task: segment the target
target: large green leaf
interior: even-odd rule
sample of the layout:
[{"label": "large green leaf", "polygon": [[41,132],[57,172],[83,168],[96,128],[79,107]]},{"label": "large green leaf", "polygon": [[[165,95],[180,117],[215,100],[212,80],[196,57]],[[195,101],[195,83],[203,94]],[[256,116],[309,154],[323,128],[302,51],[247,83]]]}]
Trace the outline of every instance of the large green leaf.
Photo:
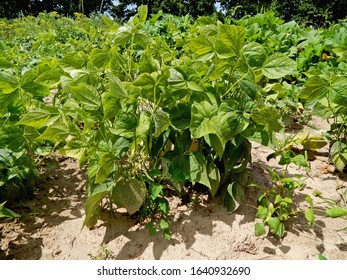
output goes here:
[{"label": "large green leaf", "polygon": [[110,119],[116,116],[121,110],[121,102],[115,94],[110,92],[104,92],[101,97],[104,113],[104,118],[105,120]]},{"label": "large green leaf", "polygon": [[98,168],[95,180],[95,184],[101,183],[105,181],[109,178],[112,171],[113,171],[114,165],[114,158],[113,154],[109,153],[106,153],[102,155],[98,163]]},{"label": "large green leaf", "polygon": [[74,98],[79,101],[83,109],[88,110],[98,110],[101,106],[101,99],[96,90],[93,86],[88,85],[84,84],[85,85],[71,86],[69,87],[69,91],[72,93]]},{"label": "large green leaf", "polygon": [[50,92],[49,88],[45,86],[32,81],[30,82],[28,82],[21,86],[21,88],[30,93],[35,97],[42,97],[50,94]]},{"label": "large green leaf", "polygon": [[207,35],[203,34],[201,34],[190,41],[189,46],[194,52],[195,53],[200,56],[204,55],[205,57],[205,59],[210,59],[214,54],[214,46],[213,42]]},{"label": "large green leaf", "polygon": [[138,7],[138,13],[139,19],[141,23],[145,23],[147,18],[148,8],[148,6],[146,5],[142,5]]},{"label": "large green leaf", "polygon": [[107,66],[110,61],[110,55],[108,51],[104,50],[97,49],[93,49],[90,55],[90,60],[92,64],[96,67],[100,69],[103,69],[107,67]]},{"label": "large green leaf", "polygon": [[64,126],[54,124],[50,126],[37,138],[39,139],[48,140],[57,143],[59,143],[66,140],[70,133],[69,132]]},{"label": "large green leaf", "polygon": [[30,126],[36,128],[41,128],[45,126],[48,126],[60,117],[59,116],[58,111],[57,111],[53,109],[49,109],[49,107],[48,107],[44,109],[41,109],[38,108],[27,113],[23,115],[19,122],[16,124]]},{"label": "large green leaf", "polygon": [[137,78],[133,83],[133,85],[140,87],[142,87],[144,89],[150,89],[154,87],[156,82],[154,78],[148,73],[143,73],[145,74],[142,74],[138,77]]},{"label": "large green leaf", "polygon": [[0,72],[0,92],[1,90],[4,94],[8,94],[14,91],[18,88],[20,84],[16,76],[5,72]]},{"label": "large green leaf", "polygon": [[113,184],[109,183],[104,183],[99,185],[95,188],[93,192],[87,199],[84,206],[85,210],[85,218],[83,224],[89,228],[91,228],[95,226],[99,218],[101,213],[101,209],[100,204],[103,199],[108,195],[110,195],[112,190]]},{"label": "large green leaf", "polygon": [[34,82],[48,87],[55,87],[59,84],[61,76],[63,76],[64,72],[59,68],[55,68],[57,69],[51,69],[44,72],[36,78]]},{"label": "large green leaf", "polygon": [[146,111],[141,111],[137,127],[136,128],[136,137],[137,141],[143,140],[144,139],[148,136],[152,119],[151,118],[148,113],[144,112]]},{"label": "large green leaf", "polygon": [[299,94],[299,98],[301,98],[307,100],[318,100],[324,97],[327,93],[326,89],[329,85],[329,82],[324,78],[320,76],[314,76],[310,78],[309,77],[304,86]]},{"label": "large green leaf", "polygon": [[144,202],[145,201],[146,193],[147,192],[146,187],[144,183],[134,178],[128,179],[130,178],[122,178],[117,182],[115,187],[112,193],[112,198],[118,207],[122,207],[126,208],[129,214],[131,215],[138,211]]},{"label": "large green leaf", "polygon": [[127,24],[125,24],[125,25],[121,27],[117,30],[115,39],[115,43],[120,45],[124,45],[129,41],[132,39],[133,29],[131,25]]},{"label": "large green leaf", "polygon": [[282,53],[274,53],[267,58],[263,64],[262,68],[262,72],[267,78],[274,79],[278,79],[284,77],[284,76],[293,74],[297,67],[296,62],[288,57],[286,54]]},{"label": "large green leaf", "polygon": [[331,81],[330,82],[329,92],[331,97],[331,101],[335,103],[336,104],[341,105],[347,107],[347,78],[346,78],[342,76],[333,76]]},{"label": "large green leaf", "polygon": [[202,154],[201,152],[194,152],[189,155],[189,173],[191,181],[193,184],[198,183],[202,184],[206,186],[209,186],[210,184],[207,171],[207,163],[206,159]]},{"label": "large green leaf", "polygon": [[211,134],[216,134],[216,124],[214,123],[212,118],[217,114],[218,110],[217,104],[216,104],[211,100],[204,100],[200,102],[194,102],[191,109],[191,116],[190,129],[193,137],[197,139],[206,135]]},{"label": "large green leaf", "polygon": [[117,116],[117,119],[113,125],[113,127],[109,128],[110,132],[116,135],[128,138],[133,138],[135,134],[136,128],[138,123],[138,119],[134,113],[129,111],[130,112],[123,112]]},{"label": "large green leaf", "polygon": [[263,223],[256,223],[255,226],[255,235],[258,236],[264,235],[266,232],[265,228]]},{"label": "large green leaf", "polygon": [[239,55],[240,51],[243,46],[245,42],[245,31],[244,27],[225,24],[218,24],[218,29],[220,37],[227,45],[229,47],[234,51],[235,55]]},{"label": "large green leaf", "polygon": [[281,116],[277,110],[274,107],[268,106],[260,108],[256,108],[252,111],[251,115],[251,119],[257,123],[258,124],[266,125],[267,126],[272,130],[277,132],[281,130],[283,128],[283,124],[281,122]]},{"label": "large green leaf", "polygon": [[108,76],[109,80],[109,84],[110,92],[115,98],[122,99],[127,98],[128,94],[128,93],[121,81],[118,77],[111,73],[109,73]]},{"label": "large green leaf", "polygon": [[159,137],[171,124],[171,122],[168,115],[161,109],[157,109],[153,117],[155,126],[155,131],[153,135],[155,137]]},{"label": "large green leaf", "polygon": [[172,107],[171,106],[170,115],[170,119],[173,126],[178,129],[183,130],[189,127],[191,119],[191,113],[190,111],[191,109],[189,105],[181,103],[179,103]]},{"label": "large green leaf", "polygon": [[251,67],[261,67],[263,64],[267,57],[266,51],[264,47],[260,44],[256,42],[252,42],[245,45],[242,49],[242,53],[245,57],[248,63]]},{"label": "large green leaf", "polygon": [[10,62],[7,60],[3,58],[0,58],[0,69],[13,68],[16,66],[14,65]]}]

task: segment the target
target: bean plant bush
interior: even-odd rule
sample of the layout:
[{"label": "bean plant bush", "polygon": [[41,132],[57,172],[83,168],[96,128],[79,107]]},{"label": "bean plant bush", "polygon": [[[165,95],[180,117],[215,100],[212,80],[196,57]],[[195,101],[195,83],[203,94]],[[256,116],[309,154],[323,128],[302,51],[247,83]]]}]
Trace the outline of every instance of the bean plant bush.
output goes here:
[{"label": "bean plant bush", "polygon": [[[246,168],[251,160],[252,141],[275,148],[275,133],[283,131],[287,118],[296,114],[300,105],[314,114],[332,120],[331,130],[326,137],[331,146],[331,158],[339,172],[345,172],[347,160],[346,126],[347,82],[346,73],[347,45],[347,24],[344,20],[327,30],[300,26],[293,21],[284,23],[270,12],[237,20],[228,17],[222,22],[213,17],[202,17],[194,21],[189,16],[177,17],[159,13],[148,18],[146,6],[139,6],[137,14],[127,22],[120,24],[105,16],[86,17],[77,13],[74,18],[62,17],[56,13],[41,14],[37,17],[25,17],[9,21],[0,19],[0,125],[0,214],[7,216],[15,216],[9,208],[13,199],[21,200],[32,191],[32,182],[37,176],[36,161],[45,155],[55,153],[74,158],[88,171],[87,194],[84,225],[90,229],[95,226],[104,208],[125,208],[130,215],[139,212],[147,218],[150,234],[162,229],[165,238],[170,238],[168,193],[182,194],[185,189],[199,186],[209,192],[210,196],[221,195],[227,211],[234,212],[242,202],[247,181]],[[315,139],[306,137],[307,146]]]}]

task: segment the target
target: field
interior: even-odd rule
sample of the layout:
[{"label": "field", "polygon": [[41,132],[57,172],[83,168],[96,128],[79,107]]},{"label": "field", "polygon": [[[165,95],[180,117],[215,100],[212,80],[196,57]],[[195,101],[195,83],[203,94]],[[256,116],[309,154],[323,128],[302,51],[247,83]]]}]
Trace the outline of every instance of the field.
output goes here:
[{"label": "field", "polygon": [[147,8],[141,5],[137,15],[124,24],[117,23],[104,16],[86,17],[80,14],[67,18],[54,13],[0,22],[0,114],[0,213],[1,243],[0,258],[9,259],[347,259],[347,214],[347,105],[347,23],[342,21],[327,28],[301,26],[294,22],[285,22],[268,13],[236,20],[227,17],[223,23],[212,17],[190,18],[159,14],[147,19]]}]

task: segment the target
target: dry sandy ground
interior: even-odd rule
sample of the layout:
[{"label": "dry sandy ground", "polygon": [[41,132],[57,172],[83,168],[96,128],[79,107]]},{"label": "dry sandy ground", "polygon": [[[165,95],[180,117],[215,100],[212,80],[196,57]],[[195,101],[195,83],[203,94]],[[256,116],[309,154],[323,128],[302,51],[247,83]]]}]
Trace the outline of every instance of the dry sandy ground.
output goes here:
[{"label": "dry sandy ground", "polygon": [[[196,204],[187,204],[177,197],[171,198],[171,210],[173,214],[172,231],[172,238],[169,242],[159,234],[153,237],[149,237],[147,229],[126,214],[118,212],[111,218],[107,211],[92,231],[82,227],[84,216],[83,203],[85,199],[84,192],[85,176],[78,168],[77,163],[69,158],[48,162],[42,172],[42,177],[38,185],[38,196],[28,206],[31,210],[21,220],[0,223],[0,259],[74,259],[164,259],[168,260],[201,259],[221,260],[226,259],[295,259],[299,260],[310,259],[317,260],[320,253],[329,259],[338,259],[347,260],[347,230],[338,230],[347,226],[347,219],[331,219],[317,213],[315,227],[308,228],[304,217],[300,215],[286,225],[287,232],[284,238],[280,240],[271,235],[256,237],[254,233],[254,224],[258,221],[255,217],[256,210],[256,200],[259,194],[256,189],[247,188],[245,201],[235,213],[228,215],[219,198],[208,199],[207,195],[200,195]],[[347,177],[334,172],[334,168],[329,162],[324,148],[312,162],[308,174],[294,165],[289,165],[288,174],[304,174],[307,183],[303,193],[312,195],[314,191],[320,191],[324,197],[340,201],[339,190],[347,187]],[[255,183],[267,186],[271,183],[267,171],[269,167],[281,169],[276,160],[266,161],[266,156],[273,151],[253,143],[253,161],[249,168]],[[324,206],[322,198],[314,197],[315,206],[319,208]]]}]

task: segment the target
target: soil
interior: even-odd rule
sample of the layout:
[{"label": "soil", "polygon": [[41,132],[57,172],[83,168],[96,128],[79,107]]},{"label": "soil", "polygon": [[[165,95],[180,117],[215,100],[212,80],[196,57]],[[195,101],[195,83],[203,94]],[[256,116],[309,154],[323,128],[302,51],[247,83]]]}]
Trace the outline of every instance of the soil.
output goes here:
[{"label": "soil", "polygon": [[[167,260],[202,259],[218,260],[229,259],[293,259],[300,260],[309,259],[318,260],[320,253],[329,259],[347,260],[347,230],[339,230],[347,227],[347,220],[327,218],[322,211],[316,211],[315,225],[310,229],[303,215],[299,215],[286,224],[286,233],[283,239],[279,239],[270,234],[259,237],[255,237],[254,224],[260,220],[255,217],[259,192],[256,188],[247,188],[245,201],[234,213],[228,214],[219,197],[211,199],[205,194],[198,194],[194,202],[187,203],[178,197],[170,197],[170,204],[172,215],[172,233],[171,240],[164,239],[160,233],[154,236],[149,236],[148,231],[138,220],[119,210],[111,216],[107,210],[94,229],[90,230],[83,226],[86,176],[84,171],[79,169],[78,165],[72,158],[56,158],[42,164],[41,177],[37,185],[36,199],[21,206],[22,218],[12,221],[3,221],[0,225],[0,259],[61,260],[118,259],[163,259]],[[317,209],[326,207],[322,198],[313,196],[314,193],[320,192],[322,197],[329,198],[341,204],[340,191],[347,187],[346,175],[336,173],[328,158],[328,148],[325,147],[312,155],[309,171],[292,164],[288,167],[288,175],[302,174],[306,182],[304,190],[297,195],[297,203],[306,206],[307,202],[302,203],[304,193],[312,196]],[[268,173],[270,167],[279,171],[284,169],[277,164],[278,158],[267,161],[266,157],[274,151],[252,142],[252,163],[248,168],[254,183],[267,187],[272,183]],[[316,120],[314,130],[306,127],[304,131],[310,131],[316,134],[327,129],[327,123]]]}]

